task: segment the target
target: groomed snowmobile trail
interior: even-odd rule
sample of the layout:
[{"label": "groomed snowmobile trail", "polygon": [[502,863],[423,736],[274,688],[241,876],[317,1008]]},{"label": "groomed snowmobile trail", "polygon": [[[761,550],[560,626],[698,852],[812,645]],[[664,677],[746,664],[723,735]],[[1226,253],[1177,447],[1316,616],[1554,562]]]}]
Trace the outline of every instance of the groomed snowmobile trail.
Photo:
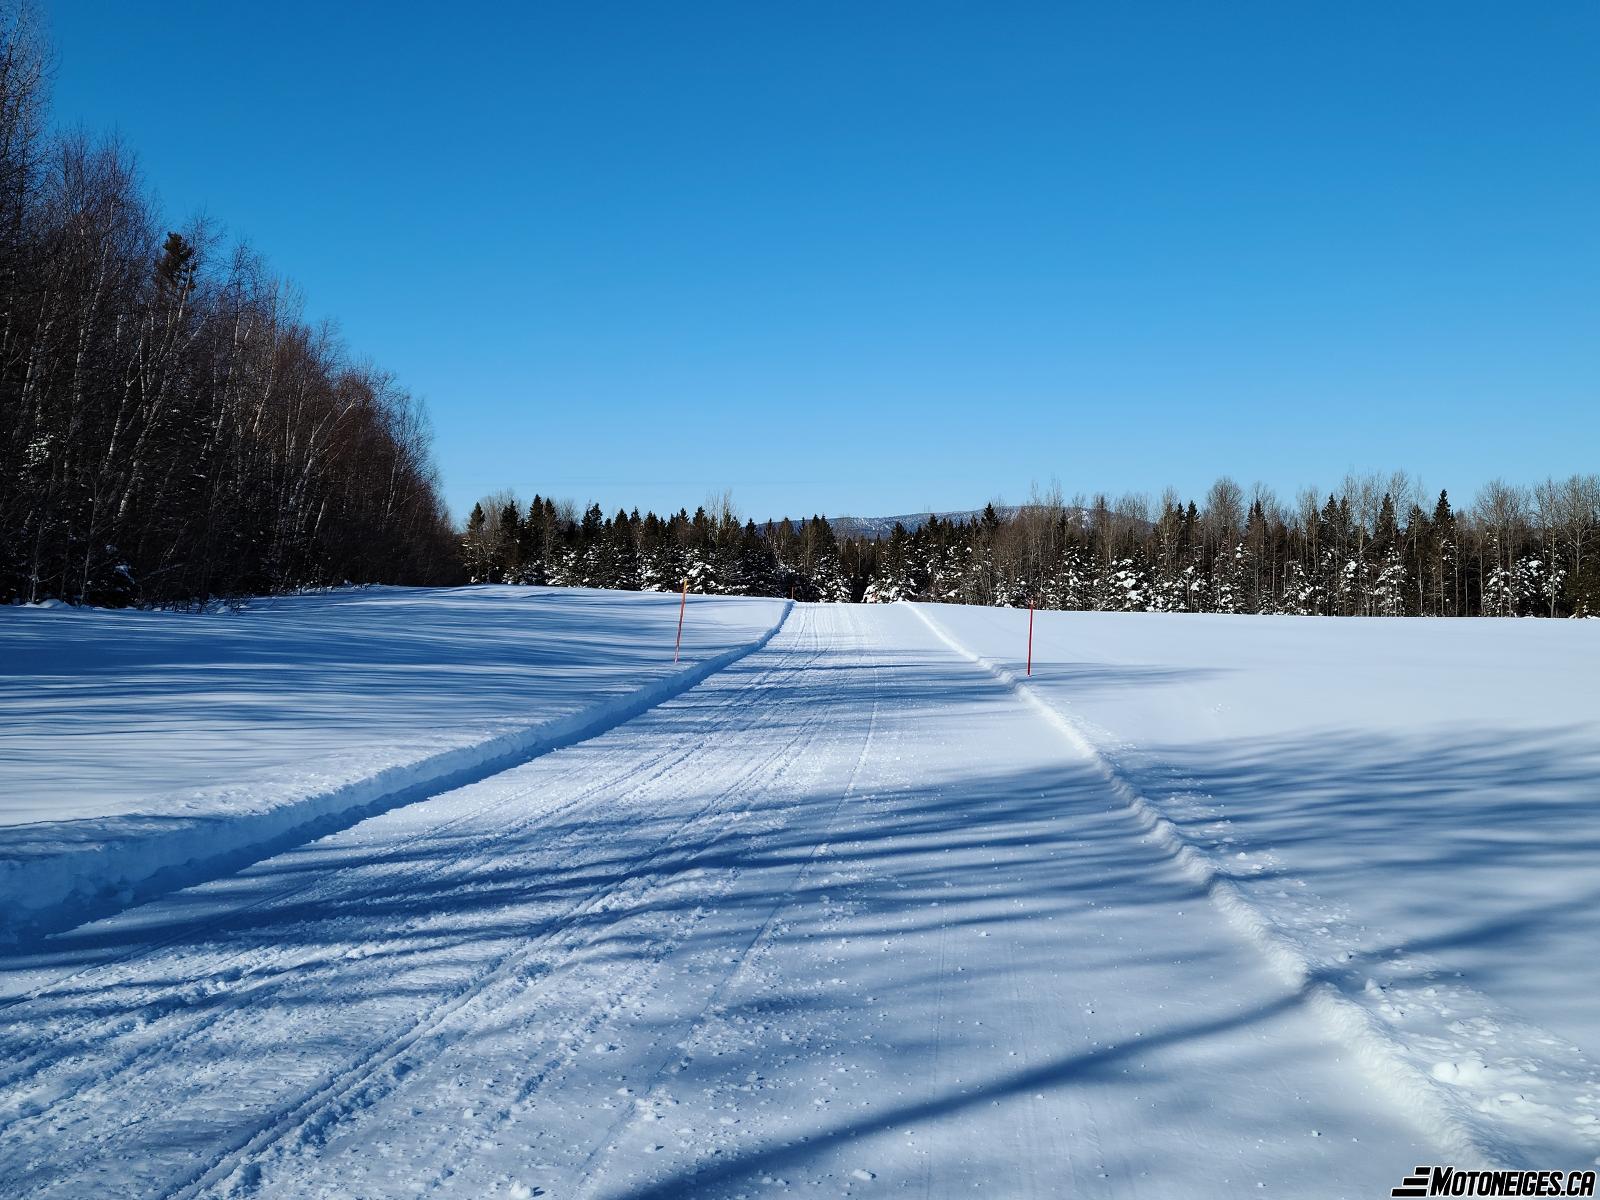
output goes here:
[{"label": "groomed snowmobile trail", "polygon": [[906,606],[799,605],[767,644],[612,730],[52,939],[7,966],[0,1015],[0,1194],[33,1197],[504,1197],[1385,1195],[1409,1168],[1453,1151],[1314,1003],[1316,986],[1287,977],[1117,784],[1101,757]]}]

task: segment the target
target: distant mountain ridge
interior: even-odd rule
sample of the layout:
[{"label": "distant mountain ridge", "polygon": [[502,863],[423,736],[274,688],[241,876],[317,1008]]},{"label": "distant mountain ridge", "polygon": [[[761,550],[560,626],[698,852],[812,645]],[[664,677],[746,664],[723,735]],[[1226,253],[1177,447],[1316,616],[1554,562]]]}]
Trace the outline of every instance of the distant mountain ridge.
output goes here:
[{"label": "distant mountain ridge", "polygon": [[[824,514],[835,535],[840,538],[853,538],[882,541],[891,535],[896,524],[902,525],[908,533],[913,533],[933,519],[946,523],[974,523],[983,516],[984,508],[977,509],[930,512],[926,511],[898,515],[875,517],[833,516]],[[1028,506],[996,504],[993,509],[1001,522],[1009,522]],[[1079,524],[1087,526],[1089,521],[1089,509],[1067,505],[1066,512]],[[803,528],[805,519],[793,521],[797,528]]]},{"label": "distant mountain ridge", "polygon": [[[983,515],[983,508],[969,510],[947,511],[934,513],[926,512],[878,517],[854,517],[850,516],[828,517],[829,522],[837,536],[878,540],[889,537],[898,522],[909,532],[914,532],[933,518],[943,522],[951,521],[966,522],[975,521]],[[995,505],[995,512],[1002,521],[1010,520],[1019,510],[1015,505]]]}]

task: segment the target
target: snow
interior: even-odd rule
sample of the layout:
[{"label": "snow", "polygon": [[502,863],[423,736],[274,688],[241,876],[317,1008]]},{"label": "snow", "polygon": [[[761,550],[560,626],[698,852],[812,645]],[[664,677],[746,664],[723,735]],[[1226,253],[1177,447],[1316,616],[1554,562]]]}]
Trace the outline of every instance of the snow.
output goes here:
[{"label": "snow", "polygon": [[678,596],[491,586],[459,589],[357,589],[255,602],[242,612],[204,615],[0,606],[0,938],[196,877],[219,863],[421,794],[600,730],[701,679],[772,632],[784,611],[783,601],[694,596],[680,664],[673,664]]},{"label": "snow", "polygon": [[1598,900],[1592,865],[1600,840],[1600,638],[1588,623],[1538,621],[1327,619],[1045,613],[1036,623],[1033,678],[1023,677],[1027,614],[932,606],[918,610],[942,638],[1001,677],[1099,762],[1109,785],[1288,980],[1315,988],[1323,1013],[1458,1156],[1524,1164],[1579,1149],[1587,1165],[1600,1144],[1600,959],[1594,952]]},{"label": "snow", "polygon": [[[296,738],[392,747],[435,730],[496,736],[509,678],[486,667],[513,661],[532,676],[526,703],[552,718],[633,696],[587,736],[406,795],[252,862],[197,871],[190,885],[0,956],[0,1194],[172,1196],[870,1196],[1385,1195],[1417,1162],[1583,1167],[1600,1155],[1593,937],[1598,725],[1593,623],[1364,621],[1039,613],[1032,680],[1021,677],[1027,613],[921,605],[704,606],[694,687],[659,662],[676,614],[665,599],[501,587],[453,593],[362,593],[219,618],[219,642],[186,651],[142,614],[28,613],[38,658],[81,656],[84,677],[116,646],[129,680],[192,667],[239,706],[232,729],[173,765],[142,749],[130,711],[96,762],[183,781],[225,776],[233,738],[262,756],[210,819],[224,829],[276,771],[297,779]],[[179,750],[204,701],[149,707],[153,744]],[[307,690],[308,713],[258,665],[289,659],[342,698]],[[28,744],[71,746],[67,701],[33,720]],[[70,803],[71,769],[6,753],[0,773],[20,762]],[[330,717],[388,704],[389,722],[328,730]],[[348,645],[371,669],[334,671]],[[102,642],[81,650],[80,617]]]}]

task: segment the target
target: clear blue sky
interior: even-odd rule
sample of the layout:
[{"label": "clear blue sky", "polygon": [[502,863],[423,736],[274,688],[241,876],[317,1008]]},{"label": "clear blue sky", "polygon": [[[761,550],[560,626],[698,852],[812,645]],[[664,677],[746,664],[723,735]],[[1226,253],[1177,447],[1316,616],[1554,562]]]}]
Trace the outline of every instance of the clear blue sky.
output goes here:
[{"label": "clear blue sky", "polygon": [[660,4],[59,3],[44,8],[57,51],[56,120],[121,132],[174,222],[204,210],[303,286],[310,315],[337,317],[350,344],[428,399],[449,500],[459,513],[492,487],[670,509],[728,485],[745,513],[882,513],[970,506],[1057,476],[1067,490],[1201,490],[1219,472],[1291,491],[1360,468],[1405,467],[1466,497],[1485,480],[1600,469],[1600,5],[1492,3],[686,3]]}]

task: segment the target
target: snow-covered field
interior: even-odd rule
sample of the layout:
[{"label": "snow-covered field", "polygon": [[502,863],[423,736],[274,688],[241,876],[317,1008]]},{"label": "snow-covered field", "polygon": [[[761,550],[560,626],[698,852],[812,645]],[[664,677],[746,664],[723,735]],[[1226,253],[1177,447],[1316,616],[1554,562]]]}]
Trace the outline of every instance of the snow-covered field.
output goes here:
[{"label": "snow-covered field", "polygon": [[[1405,1088],[1412,1116],[1461,1153],[1543,1160],[1578,1151],[1588,1164],[1600,1148],[1600,626],[1588,622],[1453,620],[1407,621],[1048,613],[1035,625],[1035,674],[1020,691],[1100,763],[1115,794],[1133,806],[1240,929],[1293,981],[1314,986],[1317,1003],[1391,1085]],[[922,609],[956,645],[1008,680],[1025,673],[1026,615],[993,609]]]},{"label": "snow-covered field", "polygon": [[[1021,678],[1028,614],[941,606],[819,606],[691,598],[684,674],[670,663],[676,598],[511,588],[341,593],[217,617],[0,610],[0,857],[76,852],[104,919],[16,945],[0,959],[0,1195],[622,1197],[836,1195],[1379,1196],[1421,1162],[1589,1168],[1600,1154],[1600,934],[1600,624],[1577,622],[1458,622],[1040,614],[1031,680]],[[93,865],[128,830],[170,849],[170,821],[202,825],[224,848],[138,880]],[[266,847],[248,829],[262,811],[314,806],[320,823]],[[87,898],[4,895],[35,921]],[[175,880],[193,885],[139,904],[126,894]]]},{"label": "snow-covered field", "polygon": [[607,727],[703,677],[771,632],[785,611],[781,601],[696,597],[679,664],[673,662],[678,596],[537,588],[481,587],[450,590],[375,588],[257,601],[242,612],[205,615],[0,607],[0,940],[27,926],[125,902],[162,883],[184,882],[275,839],[307,837],[320,823],[339,823]]}]

